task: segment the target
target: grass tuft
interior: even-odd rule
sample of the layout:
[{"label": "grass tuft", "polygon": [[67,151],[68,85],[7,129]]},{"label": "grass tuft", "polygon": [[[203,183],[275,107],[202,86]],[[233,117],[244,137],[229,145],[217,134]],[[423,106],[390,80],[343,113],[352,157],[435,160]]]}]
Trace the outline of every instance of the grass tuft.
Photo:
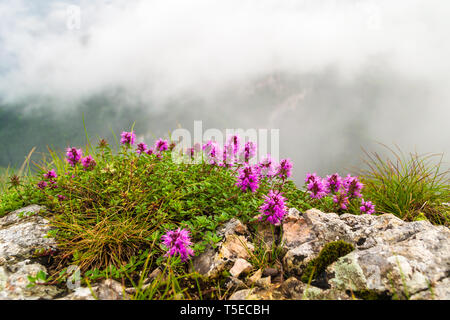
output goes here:
[{"label": "grass tuft", "polygon": [[369,153],[364,150],[367,157],[365,162],[369,168],[362,171],[360,176],[365,186],[365,194],[376,203],[378,212],[385,213],[391,213],[406,221],[413,221],[427,219],[434,224],[449,225],[450,217],[450,208],[444,204],[450,202],[449,170],[442,170],[443,160],[443,154],[429,154],[421,155],[414,153],[405,156],[397,146],[397,151],[383,145],[390,153],[391,157],[382,158],[377,152]]}]

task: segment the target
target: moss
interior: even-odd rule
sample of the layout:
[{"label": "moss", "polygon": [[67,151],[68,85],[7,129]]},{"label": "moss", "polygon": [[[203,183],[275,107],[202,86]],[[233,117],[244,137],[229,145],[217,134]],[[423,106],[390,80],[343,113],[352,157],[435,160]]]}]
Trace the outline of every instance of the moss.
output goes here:
[{"label": "moss", "polygon": [[302,282],[309,283],[310,279],[314,280],[317,276],[324,272],[327,267],[334,262],[339,258],[346,255],[355,249],[354,248],[353,245],[343,241],[339,239],[339,241],[330,242],[325,245],[317,257],[309,262],[304,271],[301,278]]}]

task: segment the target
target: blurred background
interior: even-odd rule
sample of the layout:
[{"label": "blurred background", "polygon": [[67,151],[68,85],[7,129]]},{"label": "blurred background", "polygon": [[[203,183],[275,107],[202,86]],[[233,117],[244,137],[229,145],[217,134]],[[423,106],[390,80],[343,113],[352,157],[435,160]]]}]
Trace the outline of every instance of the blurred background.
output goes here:
[{"label": "blurred background", "polygon": [[410,0],[385,1],[353,0],[325,1],[229,0],[225,1],[199,0],[94,0],[82,1],[26,0],[4,1],[0,2],[0,167],[19,167],[31,149],[36,146],[35,158],[49,146],[59,149],[69,146],[84,146],[85,140],[84,123],[91,138],[106,137],[113,143],[112,133],[129,129],[135,121],[137,135],[148,143],[178,127],[193,129],[194,120],[203,120],[203,129],[252,128],[280,129],[280,156],[292,158],[294,165],[294,180],[301,183],[306,172],[313,171],[323,175],[338,172],[345,174],[348,169],[361,166],[362,147],[369,151],[383,151],[377,141],[393,147],[396,143],[404,152],[445,153],[444,162],[450,149],[450,19],[450,1]]}]

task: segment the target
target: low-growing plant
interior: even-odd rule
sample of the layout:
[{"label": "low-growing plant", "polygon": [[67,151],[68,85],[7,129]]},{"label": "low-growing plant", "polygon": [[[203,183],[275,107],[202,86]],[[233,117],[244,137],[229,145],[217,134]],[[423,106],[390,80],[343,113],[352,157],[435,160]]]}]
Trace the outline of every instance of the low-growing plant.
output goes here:
[{"label": "low-growing plant", "polygon": [[0,168],[0,217],[14,210],[19,209],[28,204],[37,203],[39,199],[38,193],[30,181],[32,180],[32,173],[29,164],[31,155],[32,155],[35,149],[33,148],[28,155],[21,167],[17,170],[9,167],[7,168]]},{"label": "low-growing plant", "polygon": [[371,153],[365,152],[367,158],[365,159],[368,169],[361,171],[361,177],[364,184],[366,194],[376,203],[378,212],[391,213],[404,220],[410,221],[427,219],[435,224],[449,225],[450,217],[450,207],[444,204],[450,202],[450,170],[442,170],[443,161],[443,155],[433,154],[420,155],[415,152],[405,156],[397,146],[397,151],[385,146],[392,156],[384,158],[376,152]]},{"label": "low-growing plant", "polygon": [[358,176],[353,176],[349,174],[345,177],[341,177],[338,173],[326,176],[326,178],[322,178],[315,173],[308,173],[305,179],[305,190],[302,199],[308,203],[309,207],[314,207],[326,212],[361,214],[371,214],[376,213],[374,204],[368,200],[364,200],[363,193],[364,186],[360,181]]},{"label": "low-growing plant", "polygon": [[[184,155],[193,159],[200,154],[201,162],[176,162],[174,156],[176,144],[159,138],[151,149],[144,143],[135,144],[135,135],[132,131],[122,133],[120,143],[115,150],[102,138],[95,148],[88,142],[85,149],[71,147],[66,149],[66,155],[49,150],[52,159],[38,164],[39,172],[32,187],[39,193],[39,202],[48,208],[52,235],[58,243],[59,252],[56,258],[61,269],[70,264],[77,264],[88,276],[94,274],[100,276],[100,270],[112,267],[118,270],[127,264],[143,250],[147,250],[157,265],[162,263],[168,256],[181,256],[185,263],[192,255],[201,253],[208,245],[215,247],[221,240],[216,231],[219,226],[234,217],[245,223],[254,217],[259,208],[261,214],[259,218],[273,224],[278,223],[283,219],[286,209],[284,194],[293,195],[298,191],[289,179],[292,165],[289,159],[283,159],[278,166],[269,157],[254,165],[248,163],[255,155],[255,145],[248,141],[241,149],[238,141],[232,140],[222,150],[215,142],[209,141],[201,147],[187,151]],[[189,238],[185,251],[180,245],[184,235],[184,231]],[[179,230],[181,236],[177,239],[175,230]]]}]

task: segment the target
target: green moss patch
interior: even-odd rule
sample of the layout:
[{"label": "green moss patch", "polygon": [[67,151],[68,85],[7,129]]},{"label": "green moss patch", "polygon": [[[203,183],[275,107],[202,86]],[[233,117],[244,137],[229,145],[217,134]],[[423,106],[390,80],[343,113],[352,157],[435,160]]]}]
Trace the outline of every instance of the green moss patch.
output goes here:
[{"label": "green moss patch", "polygon": [[302,275],[301,280],[307,284],[310,280],[314,280],[320,274],[325,271],[325,269],[339,258],[346,255],[355,249],[354,248],[353,245],[341,240],[332,242],[326,244],[320,252],[317,258],[310,261]]}]

